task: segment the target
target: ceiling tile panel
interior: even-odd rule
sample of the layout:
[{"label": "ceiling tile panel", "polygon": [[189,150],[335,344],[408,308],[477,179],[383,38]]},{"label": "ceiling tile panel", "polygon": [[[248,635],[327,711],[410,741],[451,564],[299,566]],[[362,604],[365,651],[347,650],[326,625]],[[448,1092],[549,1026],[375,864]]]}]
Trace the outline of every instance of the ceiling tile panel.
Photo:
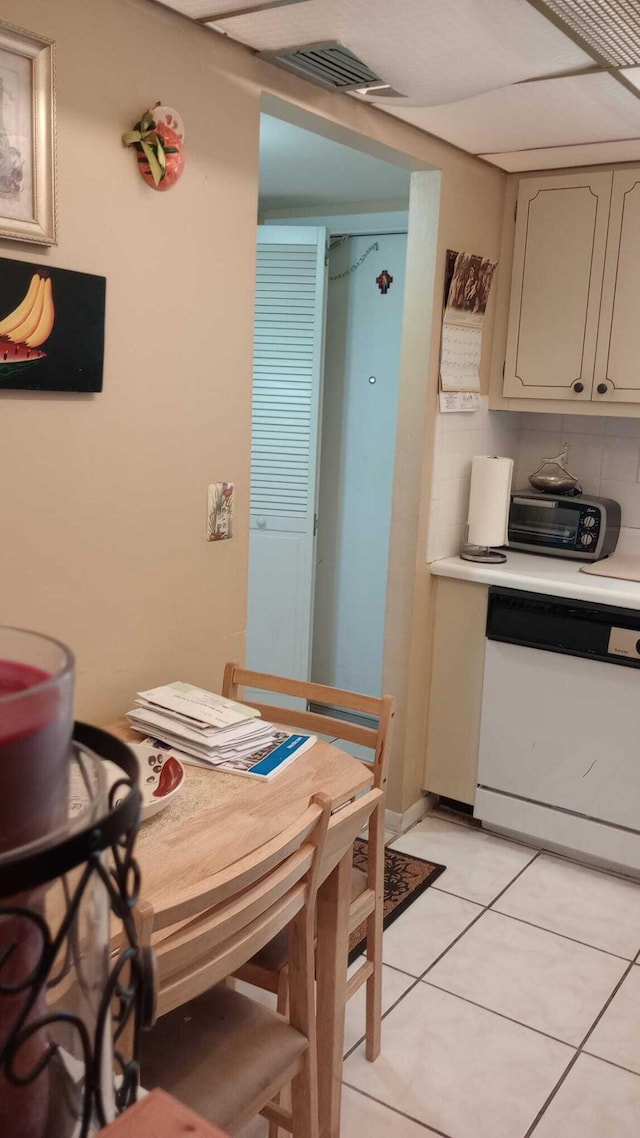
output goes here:
[{"label": "ceiling tile panel", "polygon": [[[212,27],[260,52],[337,41],[349,49],[394,89],[406,96],[392,100],[354,94],[381,109],[508,170],[553,168],[558,166],[617,161],[637,161],[640,132],[640,100],[627,85],[640,89],[640,66],[628,66],[621,71],[627,86],[605,71],[595,71],[597,60],[573,41],[569,18],[575,25],[586,20],[607,33],[610,43],[619,43],[623,31],[629,41],[640,26],[640,0],[302,0],[234,16],[260,0],[165,0],[166,5],[197,20],[215,12],[220,18]],[[624,61],[637,62],[635,45]]]},{"label": "ceiling tile panel", "polygon": [[635,87],[640,91],[640,67],[636,67],[634,68],[622,69],[621,74]]},{"label": "ceiling tile panel", "polygon": [[432,106],[451,102],[529,78],[555,75],[592,66],[594,61],[548,20],[523,0],[398,0],[391,4],[383,0],[345,0],[342,31],[347,45],[394,87],[410,96],[404,105]]},{"label": "ceiling tile panel", "polygon": [[640,137],[636,139],[612,142],[523,150],[481,156],[494,165],[508,172],[556,169],[562,168],[626,162],[640,162]]},{"label": "ceiling tile panel", "polygon": [[254,2],[259,4],[259,0],[163,0],[165,6],[169,7],[194,20],[200,20],[214,13],[238,10],[249,7]]},{"label": "ceiling tile panel", "polygon": [[426,108],[400,108],[394,104],[388,111],[475,154],[497,153],[507,151],[634,138],[640,136],[640,101],[607,73],[602,73],[524,83],[490,92],[446,106]]},{"label": "ceiling tile panel", "polygon": [[226,33],[260,50],[271,50],[336,38],[382,76],[393,87],[409,96],[404,105],[439,105],[532,77],[555,75],[592,66],[594,61],[525,0],[388,0],[308,0],[304,3],[225,20],[223,26]]},{"label": "ceiling tile panel", "polygon": [[233,38],[258,50],[271,51],[286,46],[291,47],[309,43],[337,40],[344,42],[340,33],[340,0],[305,0],[305,3],[289,5],[243,16],[226,19],[218,26]]}]

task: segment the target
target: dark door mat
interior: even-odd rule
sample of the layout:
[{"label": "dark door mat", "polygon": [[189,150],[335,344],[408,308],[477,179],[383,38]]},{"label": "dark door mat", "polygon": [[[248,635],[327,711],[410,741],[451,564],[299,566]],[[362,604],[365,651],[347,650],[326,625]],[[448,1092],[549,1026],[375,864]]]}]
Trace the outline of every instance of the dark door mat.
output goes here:
[{"label": "dark door mat", "polygon": [[[384,917],[383,924],[386,930],[443,872],[447,867],[386,847],[385,853]],[[366,938],[366,920],[351,933],[349,945],[349,961],[350,965],[364,950]],[[353,866],[366,873],[368,864],[368,841],[358,838],[354,843]]]}]

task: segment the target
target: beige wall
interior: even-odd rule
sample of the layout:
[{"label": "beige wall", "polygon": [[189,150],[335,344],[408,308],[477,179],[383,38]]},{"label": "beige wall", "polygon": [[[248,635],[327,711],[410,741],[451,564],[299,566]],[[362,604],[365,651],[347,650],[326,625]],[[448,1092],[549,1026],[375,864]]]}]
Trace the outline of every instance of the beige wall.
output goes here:
[{"label": "beige wall", "polygon": [[[327,133],[343,141],[345,128],[367,137],[362,147],[386,157],[389,145],[410,156],[404,164],[443,168],[434,311],[437,317],[446,245],[495,256],[498,250],[504,178],[496,171],[364,105],[304,84],[256,60],[251,53],[142,0],[4,0],[3,18],[57,40],[59,246],[51,251],[1,241],[0,254],[107,275],[107,328],[104,393],[91,397],[8,394],[1,396],[0,445],[3,622],[43,629],[70,642],[78,657],[78,715],[102,722],[120,713],[137,687],[181,676],[200,683],[217,684],[224,659],[243,655],[245,632],[251,381],[251,347],[260,98],[264,90],[295,105],[292,118],[309,111],[325,119]],[[401,810],[418,796],[423,768],[430,610],[424,557],[437,363],[437,334],[427,360],[412,360],[413,376],[422,370],[430,413],[411,423],[405,443],[423,467],[397,520],[404,567],[401,629],[384,672],[403,687],[391,806]],[[168,194],[154,194],[138,179],[133,156],[120,145],[120,136],[156,98],[179,108],[187,126],[187,170],[179,186]],[[207,482],[234,479],[237,489],[236,537],[229,543],[207,544],[204,539]],[[424,298],[427,345],[431,302]],[[395,487],[406,491],[409,468]]]}]

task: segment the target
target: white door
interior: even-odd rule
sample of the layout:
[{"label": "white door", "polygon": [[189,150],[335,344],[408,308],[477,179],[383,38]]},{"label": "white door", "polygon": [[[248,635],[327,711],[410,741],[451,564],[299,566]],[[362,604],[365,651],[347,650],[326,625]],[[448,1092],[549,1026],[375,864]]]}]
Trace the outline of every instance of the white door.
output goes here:
[{"label": "white door", "polygon": [[519,188],[503,394],[509,397],[591,400],[612,178],[610,171],[523,179]]},{"label": "white door", "polygon": [[309,678],[313,611],[314,561],[318,432],[322,380],[326,265],[326,229],[270,226],[258,229],[254,357],[247,661],[250,668],[304,680]]},{"label": "white door", "polygon": [[[389,547],[407,234],[354,237],[332,249],[330,256],[320,472],[319,522],[312,678],[320,682],[373,695],[381,695]],[[376,281],[385,270],[393,280],[383,293]]]}]

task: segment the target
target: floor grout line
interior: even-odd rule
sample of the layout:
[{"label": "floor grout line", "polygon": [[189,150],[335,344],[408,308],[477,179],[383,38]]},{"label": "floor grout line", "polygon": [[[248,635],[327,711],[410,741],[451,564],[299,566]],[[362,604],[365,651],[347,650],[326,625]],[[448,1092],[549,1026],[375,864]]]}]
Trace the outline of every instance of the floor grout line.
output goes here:
[{"label": "floor grout line", "polygon": [[[530,849],[536,849],[536,854],[543,854],[598,873],[640,886],[640,876],[635,876],[622,870],[579,860],[569,853],[565,853],[545,847],[532,847],[525,837],[520,838],[516,836],[486,828],[481,825],[475,826],[433,811],[428,814],[421,821],[432,817],[439,820],[451,823],[472,832],[480,833]],[[407,835],[420,823],[417,823],[403,834],[397,836],[396,840]]]},{"label": "floor grout line", "polygon": [[383,966],[391,969],[391,970],[396,972],[400,975],[406,976],[413,980],[421,978],[410,972],[395,965],[389,963],[383,959],[382,962]]},{"label": "floor grout line", "polygon": [[480,824],[472,825],[432,811],[426,814],[416,823],[403,833],[397,835],[393,840],[394,842],[406,837],[425,821],[432,819],[454,825],[469,832],[486,836],[531,850],[536,854],[543,852],[548,852],[539,847],[533,846],[524,837],[520,838],[512,835],[498,832],[484,827]]},{"label": "floor grout line", "polygon": [[[605,1014],[634,966],[640,962],[640,948],[631,961],[627,958],[556,931],[501,911],[494,907],[515,882],[544,854],[615,879],[640,884],[637,880],[597,866],[588,865],[553,851],[540,848],[491,901],[485,904],[437,886],[431,886],[437,891],[478,906],[479,912],[418,977],[383,961],[388,967],[414,981],[382,1015],[383,1020],[421,983],[446,994],[562,1045],[574,1051],[566,1067],[522,1138],[530,1138],[581,1055],[585,1054],[638,1077],[639,1073],[614,1062],[592,1054],[586,1050],[586,1045],[597,1025]],[[577,1046],[534,1027],[437,985],[427,978],[431,971],[455,946],[487,912],[493,912],[500,916],[513,920],[625,962],[625,970],[585,1035]],[[344,1085],[399,1115],[444,1138],[450,1138],[445,1133],[344,1081]],[[440,818],[462,828],[473,831],[476,827],[448,818]],[[364,1040],[365,1034],[345,1053],[344,1060],[351,1056]],[[494,836],[526,847],[526,843],[484,830]],[[405,836],[399,834],[389,845]]]},{"label": "floor grout line", "polygon": [[[399,1004],[411,991],[415,989],[420,982],[420,978],[412,978],[413,981],[394,1003],[389,1006],[382,1014],[381,1019],[382,1022]],[[363,1035],[343,1054],[343,1064],[357,1049],[362,1043],[366,1036],[364,1032]]]},{"label": "floor grout line", "polygon": [[579,1046],[579,1050],[583,1050],[590,1037],[597,1026],[610,1006],[613,1000],[629,975],[634,964],[630,961],[622,976],[616,985],[587,1032]]},{"label": "floor grout line", "polygon": [[438,1136],[438,1138],[453,1138],[449,1134],[437,1128],[426,1123],[412,1115],[400,1110],[377,1098],[372,1094],[361,1089],[343,1080],[343,1085],[372,1101],[398,1115],[421,1126],[431,1133]]},{"label": "floor grout line", "polygon": [[545,854],[550,858],[559,860],[607,877],[613,878],[640,887],[640,877],[626,874],[621,870],[617,870],[588,862],[578,860],[569,854],[565,854],[558,851],[541,847],[539,852]]},{"label": "floor grout line", "polygon": [[[481,907],[485,910],[491,908],[527,869],[531,867],[534,861],[538,859],[543,851],[536,851],[532,857],[509,881],[490,901],[484,902],[453,892],[435,884],[430,888],[476,905]],[[437,880],[442,880],[443,874]]]},{"label": "floor grout line", "polygon": [[583,1050],[589,1038],[604,1015],[633,967],[633,963],[629,962],[628,966],[588,1030],[567,1067],[546,1100],[523,1138],[529,1138],[534,1132],[539,1123],[550,1106],[578,1060],[581,1054],[589,1054]]},{"label": "floor grout line", "polygon": [[[479,912],[473,919],[449,944],[414,981],[382,1015],[382,1021],[395,1009],[424,978],[431,970],[489,909],[489,905],[480,907]],[[493,899],[491,904],[503,894],[532,863],[539,856],[538,852],[531,861],[527,863]],[[361,1044],[365,1037],[364,1033],[359,1039],[349,1050],[344,1053],[343,1062],[353,1054]],[[383,938],[383,965],[384,963],[384,936]]]},{"label": "floor grout line", "polygon": [[578,1045],[561,1038],[541,1029],[533,1026],[488,1006],[478,1002],[433,982],[432,980],[424,979],[419,982],[471,1005],[510,1022],[567,1047],[573,1050],[577,1049]]},{"label": "floor grout line", "polygon": [[546,926],[537,924],[534,922],[502,911],[502,910],[489,907],[488,911],[500,916],[564,939],[581,946],[589,948],[595,951],[627,963],[632,962],[632,958],[602,948],[589,943],[559,932]]},{"label": "floor grout line", "polygon": [[[440,892],[457,899],[462,900],[480,907],[484,909],[485,905],[483,902],[466,897],[459,893],[455,893],[449,890],[435,884],[429,887],[429,888],[436,892]],[[437,879],[441,881],[441,878]]]},{"label": "floor grout line", "polygon": [[630,1074],[640,1078],[640,1072],[628,1067],[623,1064],[615,1062],[614,1060],[608,1059],[589,1051],[585,1048],[582,1052],[583,1055],[590,1057]]}]

